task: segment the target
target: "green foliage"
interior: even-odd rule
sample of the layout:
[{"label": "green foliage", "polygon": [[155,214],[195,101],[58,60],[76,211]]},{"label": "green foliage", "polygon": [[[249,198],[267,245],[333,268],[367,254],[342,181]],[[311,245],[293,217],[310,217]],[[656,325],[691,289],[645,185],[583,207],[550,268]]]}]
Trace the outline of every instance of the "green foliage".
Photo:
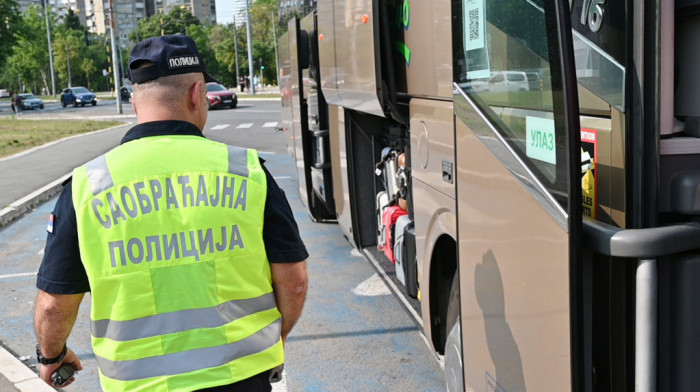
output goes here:
[{"label": "green foliage", "polygon": [[79,17],[72,9],[69,9],[65,18],[64,23],[64,27],[69,30],[74,30],[86,32],[87,28],[81,25]]},{"label": "green foliage", "polygon": [[15,31],[20,28],[21,24],[19,16],[17,1],[15,0],[2,0],[0,3],[0,70],[5,69],[5,64],[8,58],[13,53],[12,48],[15,42],[14,30]]},{"label": "green foliage", "polygon": [[81,63],[84,60],[83,55],[86,46],[82,32],[75,30],[58,30],[52,44],[55,70],[59,78],[69,86],[82,85],[81,81],[85,79],[80,76]]},{"label": "green foliage", "polygon": [[[246,24],[241,24],[237,29],[234,25],[214,26],[203,24],[186,9],[173,7],[167,14],[158,14],[139,20],[138,27],[129,34],[129,46],[149,37],[165,34],[179,34],[184,31],[194,39],[203,57],[209,72],[227,86],[233,87],[237,85],[236,75],[245,76],[250,74],[249,69]],[[45,88],[51,90],[51,78],[46,27],[43,8],[32,7],[23,14],[18,14],[16,0],[0,0],[0,17],[5,19],[6,23],[0,23],[0,87],[14,89],[24,85],[24,89],[39,92]],[[110,34],[100,35],[91,34],[89,45],[86,41],[86,28],[79,23],[78,15],[70,11],[62,23],[57,24],[55,14],[49,11],[52,47],[56,77],[56,86],[59,91],[69,85],[83,85],[98,91],[109,91],[114,75],[103,76],[103,69],[112,72]],[[253,73],[260,75],[260,58],[264,66],[265,84],[276,83],[275,38],[273,34],[273,23],[278,37],[287,29],[277,23],[277,0],[256,0],[251,6],[252,45],[253,51]],[[126,70],[130,50],[130,46],[120,53],[121,66]]]},{"label": "green foliage", "polygon": [[30,89],[37,91],[42,88],[47,88],[50,83],[50,78],[48,49],[45,21],[43,17],[43,9],[32,6],[22,15],[22,28],[14,30],[15,43],[12,48],[13,54],[9,57],[7,70],[18,83],[13,83],[14,90],[21,87],[19,80]]},{"label": "green foliage", "polygon": [[216,76],[222,83],[228,86],[237,86],[236,75],[236,63],[240,67],[242,60],[240,49],[245,47],[244,35],[238,30],[235,35],[238,40],[238,60],[236,60],[236,48],[234,44],[234,26],[231,25],[226,27],[222,26],[215,26],[210,29],[208,38],[215,57],[215,61],[218,65]]},{"label": "green foliage", "polygon": [[[265,84],[277,84],[277,71],[275,53],[275,43],[282,32],[275,31],[277,37],[273,36],[273,23],[277,22],[276,17],[278,9],[278,2],[275,0],[256,0],[251,6],[250,10],[253,41],[253,56],[254,60],[255,74],[260,75],[260,58],[265,68],[263,73]],[[279,31],[277,24],[274,29]]]},{"label": "green foliage", "polygon": [[131,32],[129,36],[130,41],[135,42],[139,42],[147,38],[162,35],[175,34],[179,34],[184,31],[189,34],[188,29],[191,25],[200,25],[199,19],[191,14],[189,10],[180,8],[172,8],[168,14],[157,14],[139,20],[137,29]]}]

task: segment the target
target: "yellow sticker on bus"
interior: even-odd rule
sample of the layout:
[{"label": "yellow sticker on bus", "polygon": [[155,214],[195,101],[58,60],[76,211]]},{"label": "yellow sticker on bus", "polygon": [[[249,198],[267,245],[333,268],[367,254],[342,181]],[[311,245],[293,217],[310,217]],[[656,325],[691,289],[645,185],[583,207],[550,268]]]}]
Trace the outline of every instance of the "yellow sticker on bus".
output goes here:
[{"label": "yellow sticker on bus", "polygon": [[582,178],[581,182],[582,190],[582,199],[583,215],[597,219],[597,172],[596,168],[597,164],[597,130],[593,129],[581,128],[581,164]]}]

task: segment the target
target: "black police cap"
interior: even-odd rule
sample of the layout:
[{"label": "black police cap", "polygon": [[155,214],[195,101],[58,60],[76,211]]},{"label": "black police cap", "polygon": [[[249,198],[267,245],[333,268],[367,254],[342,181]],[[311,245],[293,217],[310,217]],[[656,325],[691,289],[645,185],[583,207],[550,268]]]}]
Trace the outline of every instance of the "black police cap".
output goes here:
[{"label": "black police cap", "polygon": [[[198,50],[194,41],[189,36],[181,35],[163,35],[149,38],[138,43],[132,48],[129,61],[129,76],[132,83],[140,83],[166,76],[198,72],[203,73],[206,82],[220,82],[206,72],[206,68],[203,59]],[[144,67],[138,68],[144,62],[150,62],[154,64]]]}]

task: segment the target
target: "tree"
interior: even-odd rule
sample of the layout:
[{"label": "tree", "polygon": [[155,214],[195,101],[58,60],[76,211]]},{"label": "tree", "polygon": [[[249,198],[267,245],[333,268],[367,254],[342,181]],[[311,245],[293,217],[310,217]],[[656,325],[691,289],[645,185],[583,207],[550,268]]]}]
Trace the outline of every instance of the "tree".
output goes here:
[{"label": "tree", "polygon": [[84,32],[88,29],[82,25],[78,16],[73,10],[69,8],[64,21],[64,27],[69,30],[76,30]]},{"label": "tree", "polygon": [[[39,8],[32,6],[21,16],[22,29],[16,29],[14,32],[15,43],[12,48],[13,53],[8,60],[9,67],[8,68],[10,74],[22,80],[24,85],[36,91],[39,85],[43,84],[47,91],[51,91],[48,86],[49,72],[49,65],[47,37],[44,18]],[[17,87],[23,87],[18,84]]]},{"label": "tree", "polygon": [[267,82],[276,81],[276,73],[277,75],[275,52],[275,42],[277,38],[273,36],[273,31],[272,24],[276,22],[274,15],[277,15],[278,6],[278,2],[274,0],[258,0],[253,2],[250,9],[252,30],[253,49],[254,65],[259,68],[255,72],[260,73],[259,64],[259,59],[261,59],[265,68],[265,78]]},{"label": "tree", "polygon": [[82,70],[85,75],[85,77],[87,81],[87,89],[91,89],[90,77],[92,73],[93,75],[97,69],[93,60],[89,58],[85,58],[81,63],[80,69]]},{"label": "tree", "polygon": [[157,14],[138,20],[138,27],[130,33],[129,38],[132,42],[138,42],[147,38],[167,34],[180,34],[192,25],[200,25],[199,19],[191,14],[191,12],[187,9],[177,7],[170,10],[169,14]]},{"label": "tree", "polygon": [[64,81],[70,86],[84,84],[83,81],[88,81],[79,73],[86,49],[86,45],[84,39],[84,34],[79,30],[68,30],[62,25],[56,33],[56,37],[52,43],[55,69],[60,79]]},{"label": "tree", "polygon": [[7,59],[11,56],[13,47],[16,41],[15,35],[12,33],[16,30],[18,30],[21,25],[21,19],[16,0],[2,0],[0,3],[0,70],[4,70]]},{"label": "tree", "polygon": [[210,40],[209,36],[211,28],[203,25],[190,25],[187,29],[187,35],[191,37],[195,42],[199,51],[202,56],[207,68],[208,73],[223,82],[222,77],[225,76],[220,67],[215,55],[214,51],[210,45]]},{"label": "tree", "polygon": [[[237,82],[235,79],[236,73],[236,66],[238,65],[240,71],[241,62],[243,57],[239,54],[238,64],[236,64],[236,52],[234,42],[234,32],[235,26],[231,25],[227,26],[214,26],[209,33],[209,40],[212,44],[212,49],[219,66],[219,72],[217,75],[224,84],[236,86]],[[239,53],[245,47],[241,35],[243,35],[242,31],[241,34],[236,34],[239,40],[238,45]]]}]

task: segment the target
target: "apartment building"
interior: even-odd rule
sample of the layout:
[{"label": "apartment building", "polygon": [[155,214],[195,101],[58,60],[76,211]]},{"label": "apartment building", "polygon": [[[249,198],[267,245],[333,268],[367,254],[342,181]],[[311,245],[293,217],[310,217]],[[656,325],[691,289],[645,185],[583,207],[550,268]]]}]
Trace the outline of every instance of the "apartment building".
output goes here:
[{"label": "apartment building", "polygon": [[[157,13],[167,13],[175,7],[185,7],[204,24],[216,24],[216,7],[215,0],[113,0],[115,31],[119,45],[125,48],[131,45],[128,38],[131,32],[138,27],[138,20],[151,16]],[[47,0],[51,9],[62,21],[70,8],[74,11],[83,25],[87,27],[88,32],[92,34],[109,34],[110,20],[110,10],[109,0]],[[41,7],[44,0],[18,0],[21,12],[33,5]]]}]

